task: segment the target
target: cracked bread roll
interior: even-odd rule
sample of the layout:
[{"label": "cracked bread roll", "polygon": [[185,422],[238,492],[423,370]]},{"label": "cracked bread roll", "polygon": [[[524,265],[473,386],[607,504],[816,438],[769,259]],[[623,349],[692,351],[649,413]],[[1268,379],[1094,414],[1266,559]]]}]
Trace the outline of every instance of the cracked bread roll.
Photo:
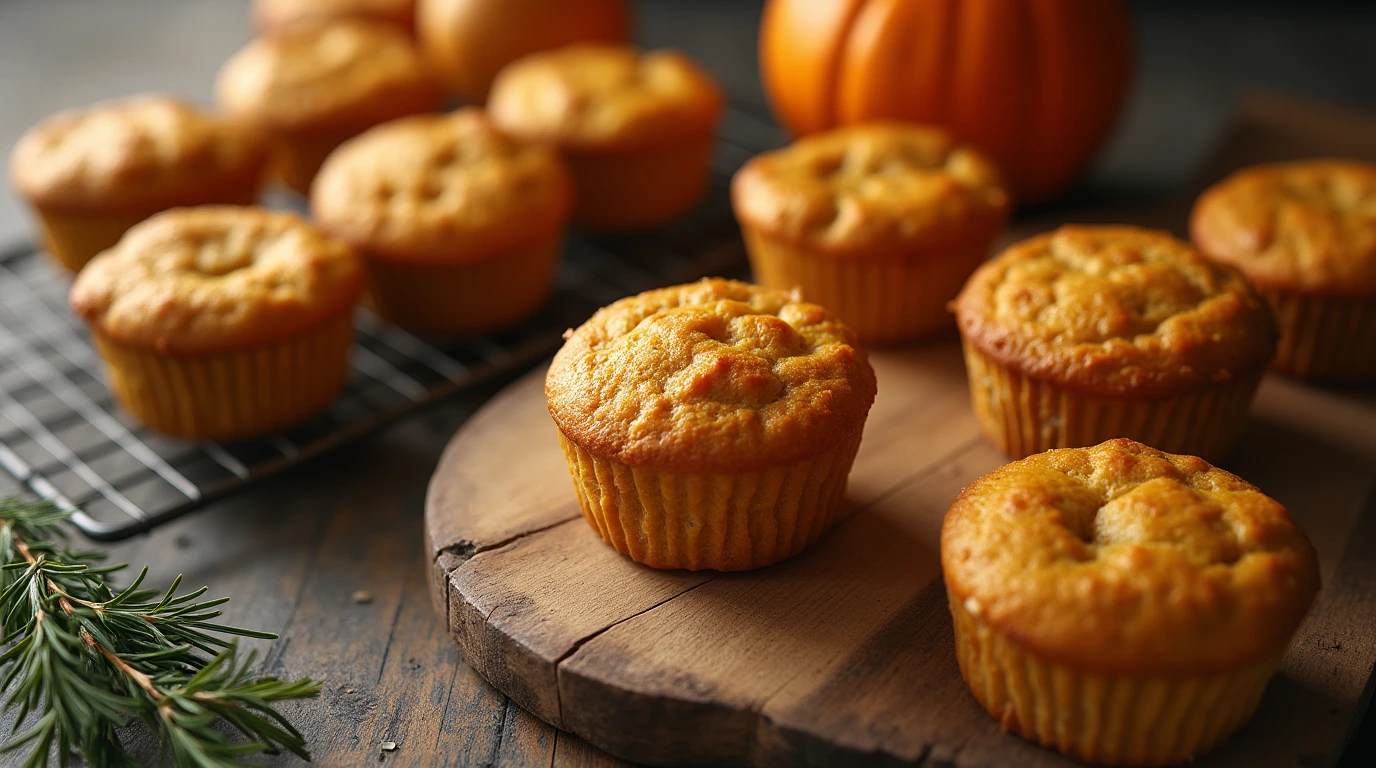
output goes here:
[{"label": "cracked bread roll", "polygon": [[1114,439],[1091,448],[1053,450],[1004,466],[964,488],[947,512],[941,534],[941,556],[962,676],[979,703],[1007,729],[1080,760],[1110,765],[1169,765],[1185,762],[1217,747],[1250,718],[1319,587],[1318,559],[1311,544],[1284,507],[1249,483],[1198,458],[1164,453],[1127,439]]},{"label": "cracked bread roll", "polygon": [[346,243],[324,236],[294,214],[233,206],[206,206],[165,211],[132,228],[115,247],[100,254],[79,275],[70,292],[71,309],[89,325],[115,397],[132,414],[153,429],[175,436],[200,439],[231,439],[290,426],[327,406],[346,379],[353,336],[353,307],[361,291],[363,276],[360,260]]},{"label": "cracked bread roll", "polygon": [[1053,448],[1082,447],[1126,436],[1166,451],[1222,460],[1239,440],[1250,403],[1275,346],[1274,322],[1264,301],[1235,269],[1207,260],[1187,244],[1163,232],[1125,226],[1065,226],[1014,245],[976,271],[952,305],[962,336],[974,408],[985,433],[1004,451],[1016,459]]},{"label": "cracked bread roll", "polygon": [[945,308],[972,272],[989,254],[1008,218],[1011,197],[992,163],[972,148],[958,144],[942,129],[892,123],[872,123],[837,129],[805,138],[782,150],[765,153],[749,161],[732,180],[732,202],[758,282],[780,289],[799,288],[805,298],[834,310],[868,342],[896,342],[949,330],[952,320]]},{"label": "cracked bread roll", "polygon": [[765,566],[801,552],[841,519],[846,482],[876,390],[874,373],[853,332],[828,311],[786,293],[729,280],[711,279],[631,296],[602,309],[568,337],[549,369],[545,391],[585,518],[606,542],[635,561],[657,568],[744,570]]}]

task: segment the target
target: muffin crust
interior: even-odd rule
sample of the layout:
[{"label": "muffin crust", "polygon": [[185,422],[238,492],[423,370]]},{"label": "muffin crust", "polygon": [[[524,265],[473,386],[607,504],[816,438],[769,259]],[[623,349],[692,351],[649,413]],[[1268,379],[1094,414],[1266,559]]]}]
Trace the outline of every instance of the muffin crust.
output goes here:
[{"label": "muffin crust", "polygon": [[941,129],[892,123],[868,123],[805,137],[787,148],[756,156],[739,171],[732,183],[733,206],[741,222],[771,236],[838,255],[880,257],[899,252],[906,256],[938,255],[955,244],[991,239],[1006,222],[1011,199],[994,165],[976,150],[959,144]]},{"label": "muffin crust", "polygon": [[323,166],[312,189],[313,216],[330,232],[374,254],[399,259],[426,260],[480,259],[545,237],[562,226],[572,206],[572,184],[561,161],[551,148],[514,139],[499,133],[482,111],[471,107],[446,116],[414,116],[374,128],[342,145]]},{"label": "muffin crust", "polygon": [[392,118],[434,110],[440,95],[411,39],[392,24],[351,20],[319,25],[294,26],[265,33],[237,53],[221,69],[217,83],[217,99],[228,112],[284,130],[299,131],[359,130]]},{"label": "muffin crust", "polygon": [[262,174],[267,152],[265,139],[247,126],[205,112],[190,104],[169,96],[145,95],[60,113],[40,123],[23,136],[14,149],[9,167],[12,184],[34,203],[65,210],[98,208],[107,211],[140,210],[212,200],[226,184]]},{"label": "muffin crust", "polygon": [[1307,611],[1320,583],[1314,549],[1283,507],[1250,484],[1195,457],[1166,454],[1130,440],[1118,439],[1091,448],[1053,450],[1004,466],[964,489],[947,512],[942,533],[942,565],[949,590],[970,614],[1033,653],[1085,670],[1141,676],[1207,673],[1265,660],[1281,652]]},{"label": "muffin crust", "polygon": [[567,439],[596,455],[630,465],[677,472],[732,473],[785,465],[841,445],[860,429],[876,394],[874,372],[851,331],[823,308],[797,300],[789,294],[734,281],[710,278],[697,283],[652,291],[613,303],[570,334],[550,369],[545,387],[551,416]]},{"label": "muffin crust", "polygon": [[208,206],[168,210],[135,227],[113,248],[97,256],[79,275],[70,294],[71,309],[101,334],[119,343],[175,354],[200,354],[229,350],[294,336],[337,314],[357,299],[362,285],[362,264],[345,243],[322,235],[294,214],[234,206]]},{"label": "muffin crust", "polygon": [[582,150],[647,148],[712,132],[723,106],[723,96],[713,81],[687,57],[674,51],[640,52],[627,47],[606,45],[578,45],[526,57],[504,68],[495,79],[487,107],[501,128],[517,135]]},{"label": "muffin crust", "polygon": [[1097,394],[1167,397],[1227,382],[1265,366],[1274,351],[1276,335],[1269,309],[1235,269],[1206,260],[1191,247],[1163,232],[1124,226],[1067,226],[1013,246],[977,270],[952,306],[965,339],[985,355],[1029,377],[1052,382],[1071,390]]},{"label": "muffin crust", "polygon": [[1315,160],[1264,165],[1239,171],[1205,192],[1196,204],[1191,219],[1191,237],[1206,255],[1240,269],[1258,288],[1291,291],[1306,294],[1376,298],[1376,165],[1346,160]]}]

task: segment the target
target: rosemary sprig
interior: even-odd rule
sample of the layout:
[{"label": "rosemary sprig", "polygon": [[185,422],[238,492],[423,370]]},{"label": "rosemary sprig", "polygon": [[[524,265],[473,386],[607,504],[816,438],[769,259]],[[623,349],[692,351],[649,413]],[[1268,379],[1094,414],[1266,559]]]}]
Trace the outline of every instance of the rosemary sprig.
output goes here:
[{"label": "rosemary sprig", "polygon": [[[27,750],[24,767],[47,766],[53,752],[64,767],[73,753],[95,766],[134,766],[117,731],[137,717],[158,731],[176,766],[203,768],[236,766],[241,755],[285,749],[309,760],[303,736],[274,708],[277,701],[316,697],[321,686],[308,678],[292,682],[251,676],[255,655],[239,660],[236,645],[222,635],[272,639],[276,635],[215,623],[227,598],[202,600],[206,587],[179,595],[180,577],[164,592],[141,587],[148,571],[145,567],[129,586],[116,591],[107,577],[126,566],[104,566],[101,553],[69,550],[63,524],[70,515],[50,503],[0,499],[0,644],[8,647],[0,655],[0,691],[5,709],[14,711],[15,725],[10,739],[0,747],[0,754]],[[215,725],[225,722],[245,738],[233,742]]]}]

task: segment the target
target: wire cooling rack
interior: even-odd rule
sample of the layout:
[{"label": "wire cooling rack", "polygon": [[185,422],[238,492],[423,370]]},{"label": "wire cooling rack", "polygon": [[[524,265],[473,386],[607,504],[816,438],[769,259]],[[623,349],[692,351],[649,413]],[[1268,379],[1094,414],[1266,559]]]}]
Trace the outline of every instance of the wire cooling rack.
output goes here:
[{"label": "wire cooling rack", "polygon": [[441,340],[417,337],[359,310],[351,377],[329,410],[287,431],[225,444],[166,438],[139,425],[114,404],[85,328],[67,309],[69,277],[29,244],[0,255],[0,465],[36,495],[77,510],[71,520],[94,540],[118,540],[156,527],[225,494],[347,442],[438,399],[539,360],[556,350],[564,329],[579,324],[599,307],[632,293],[730,270],[740,263],[741,251],[725,188],[730,175],[749,156],[779,144],[782,138],[770,124],[734,109],[723,120],[711,191],[693,215],[661,231],[619,239],[569,236],[552,297],[539,316],[503,332]]}]

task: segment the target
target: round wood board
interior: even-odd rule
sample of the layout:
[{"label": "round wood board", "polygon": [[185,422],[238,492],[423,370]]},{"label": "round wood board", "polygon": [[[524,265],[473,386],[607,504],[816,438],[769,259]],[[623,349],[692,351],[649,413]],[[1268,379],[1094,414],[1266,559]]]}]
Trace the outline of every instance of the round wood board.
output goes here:
[{"label": "round wood board", "polygon": [[[981,438],[970,409],[958,344],[950,342],[873,356],[880,387],[846,496],[855,513],[808,552],[774,567],[742,573],[659,571],[637,565],[606,546],[581,516],[543,395],[544,370],[535,371],[494,399],[459,432],[442,457],[429,489],[426,513],[427,550],[433,560],[432,597],[467,662],[531,713],[620,757],[656,764],[820,764],[1075,765],[1006,733],[969,697],[957,669],[937,552],[941,516],[959,488],[1006,460]],[[1376,556],[1369,544],[1376,530],[1369,502],[1376,463],[1376,406],[1283,381],[1267,380],[1247,446],[1229,467],[1288,504],[1319,548],[1326,587],[1252,724],[1201,765],[1297,764],[1337,752],[1359,706],[1376,654]]]}]

